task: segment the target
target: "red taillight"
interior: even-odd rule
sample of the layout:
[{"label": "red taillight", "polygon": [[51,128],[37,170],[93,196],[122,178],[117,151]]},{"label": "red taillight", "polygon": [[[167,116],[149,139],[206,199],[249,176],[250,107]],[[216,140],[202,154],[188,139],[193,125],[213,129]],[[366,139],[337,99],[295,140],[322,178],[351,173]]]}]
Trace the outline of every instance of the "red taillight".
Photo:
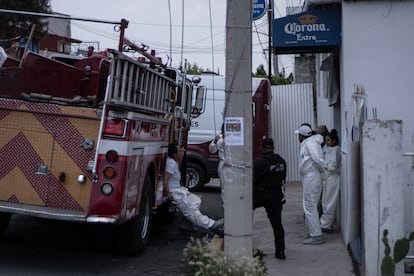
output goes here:
[{"label": "red taillight", "polygon": [[126,124],[127,123],[125,120],[119,119],[106,119],[104,130],[104,134],[107,135],[123,137],[125,136]]},{"label": "red taillight", "polygon": [[117,152],[113,150],[109,150],[106,154],[106,160],[111,163],[116,163],[118,160],[118,154]]}]

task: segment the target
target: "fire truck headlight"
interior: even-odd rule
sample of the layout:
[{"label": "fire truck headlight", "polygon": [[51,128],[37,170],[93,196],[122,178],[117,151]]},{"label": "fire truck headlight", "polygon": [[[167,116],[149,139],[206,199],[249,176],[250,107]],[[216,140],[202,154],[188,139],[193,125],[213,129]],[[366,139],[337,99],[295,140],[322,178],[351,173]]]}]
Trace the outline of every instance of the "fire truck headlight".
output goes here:
[{"label": "fire truck headlight", "polygon": [[103,170],[103,174],[106,179],[111,179],[115,178],[116,174],[116,172],[115,168],[111,167],[107,167]]},{"label": "fire truck headlight", "polygon": [[101,186],[101,190],[102,194],[106,195],[107,196],[111,195],[113,191],[113,186],[109,183],[105,183]]}]

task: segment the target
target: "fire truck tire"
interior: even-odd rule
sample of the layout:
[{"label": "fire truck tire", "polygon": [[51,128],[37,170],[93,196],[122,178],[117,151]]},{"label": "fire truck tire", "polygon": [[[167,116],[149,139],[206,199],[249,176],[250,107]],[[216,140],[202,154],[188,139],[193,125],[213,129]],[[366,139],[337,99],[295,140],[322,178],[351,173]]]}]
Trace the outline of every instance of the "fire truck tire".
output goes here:
[{"label": "fire truck tire", "polygon": [[135,256],[143,253],[147,245],[149,239],[152,217],[152,197],[153,193],[151,177],[147,175],[141,197],[141,201],[140,214],[124,224],[120,225],[120,231],[118,235],[120,241],[117,245],[117,251],[123,255]]},{"label": "fire truck tire", "polygon": [[188,162],[187,165],[187,171],[186,169],[187,177],[187,187],[191,192],[195,192],[201,190],[201,189],[205,183],[206,174],[204,170],[201,166],[197,164],[192,162]]},{"label": "fire truck tire", "polygon": [[0,236],[3,235],[5,231],[6,231],[11,218],[11,215],[13,214],[8,213],[0,212]]}]

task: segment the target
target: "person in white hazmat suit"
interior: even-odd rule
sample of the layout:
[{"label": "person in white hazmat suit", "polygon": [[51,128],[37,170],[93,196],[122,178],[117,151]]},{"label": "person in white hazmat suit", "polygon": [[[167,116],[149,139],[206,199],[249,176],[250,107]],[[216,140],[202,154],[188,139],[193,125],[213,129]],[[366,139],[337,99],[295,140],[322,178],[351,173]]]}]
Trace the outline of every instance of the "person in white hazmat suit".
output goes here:
[{"label": "person in white hazmat suit", "polygon": [[0,68],[1,68],[7,59],[7,55],[3,47],[0,46]]},{"label": "person in white hazmat suit", "polygon": [[335,220],[336,216],[336,211],[338,203],[340,186],[340,178],[341,156],[340,148],[338,144],[339,140],[336,129],[332,129],[325,137],[326,150],[324,154],[325,163],[325,167],[326,171],[323,175],[324,181],[323,181],[322,204],[322,209],[323,213],[320,219],[321,229],[322,227],[322,232],[326,232],[329,233],[333,232],[333,224]]},{"label": "person in white hazmat suit", "polygon": [[303,244],[320,244],[324,243],[319,219],[318,206],[318,202],[320,198],[322,190],[322,179],[321,174],[324,170],[324,162],[321,145],[323,141],[322,135],[314,133],[308,124],[302,124],[301,127],[294,132],[298,137],[300,144],[299,172],[301,177],[303,188],[303,205],[305,216],[305,222],[309,235],[303,242]]},{"label": "person in white hazmat suit", "polygon": [[199,209],[201,204],[201,199],[195,194],[189,192],[187,188],[181,185],[181,175],[179,167],[184,151],[181,146],[174,144],[170,144],[168,148],[168,155],[166,163],[163,186],[164,190],[164,195],[168,196],[169,200],[174,203],[181,212],[185,218],[195,225],[208,230],[215,234],[222,235],[224,234],[223,225],[223,219],[215,220],[201,213]]},{"label": "person in white hazmat suit", "polygon": [[217,169],[218,175],[220,179],[221,192],[221,196],[222,204],[224,203],[224,181],[222,173],[222,169],[224,164],[225,157],[224,146],[224,123],[221,127],[221,134],[216,135],[214,139],[210,142],[209,147],[209,152],[213,154],[217,153],[219,157],[219,161]]},{"label": "person in white hazmat suit", "polygon": [[214,139],[210,142],[209,147],[209,152],[213,154],[217,153],[219,157],[219,163],[217,169],[218,174],[221,179],[221,173],[224,163],[225,158],[224,147],[224,125],[222,125],[221,130],[221,134],[216,135]]}]

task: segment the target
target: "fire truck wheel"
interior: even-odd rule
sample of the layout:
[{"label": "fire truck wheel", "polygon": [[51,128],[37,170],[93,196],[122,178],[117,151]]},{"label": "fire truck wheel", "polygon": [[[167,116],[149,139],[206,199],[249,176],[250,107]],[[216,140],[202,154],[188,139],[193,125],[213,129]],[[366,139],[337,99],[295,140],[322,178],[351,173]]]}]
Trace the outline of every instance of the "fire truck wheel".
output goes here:
[{"label": "fire truck wheel", "polygon": [[11,214],[10,213],[6,213],[0,212],[0,235],[3,235],[5,231],[6,231],[11,218]]},{"label": "fire truck wheel", "polygon": [[205,172],[201,166],[195,163],[189,162],[187,164],[187,171],[186,169],[187,175],[187,188],[192,192],[198,191],[202,188],[205,183]]},{"label": "fire truck wheel", "polygon": [[117,245],[118,252],[124,255],[134,256],[142,254],[144,251],[149,239],[152,217],[152,197],[153,193],[151,177],[147,175],[141,197],[140,210],[140,214],[129,221],[120,226],[120,231],[118,235],[120,241]]}]

